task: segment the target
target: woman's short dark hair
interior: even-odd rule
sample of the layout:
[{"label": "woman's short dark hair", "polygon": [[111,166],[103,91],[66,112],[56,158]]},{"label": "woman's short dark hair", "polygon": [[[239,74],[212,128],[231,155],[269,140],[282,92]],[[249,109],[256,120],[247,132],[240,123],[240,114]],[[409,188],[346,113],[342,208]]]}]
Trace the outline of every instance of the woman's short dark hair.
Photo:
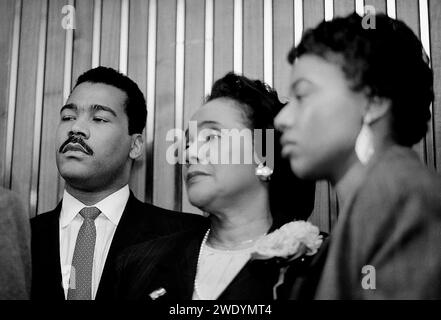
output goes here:
[{"label": "woman's short dark hair", "polygon": [[433,100],[433,73],[429,66],[428,59],[418,38],[404,22],[390,18],[383,14],[368,17],[375,20],[375,27],[371,28],[364,22],[362,17],[354,13],[348,16],[319,24],[316,28],[308,30],[304,35],[300,43],[296,48],[292,48],[288,56],[288,61],[292,64],[295,59],[305,54],[313,54],[333,62],[339,59],[332,59],[337,55],[340,59],[340,65],[348,80],[352,82],[354,91],[366,91],[369,97],[376,97],[388,99],[391,103],[392,124],[391,129],[394,140],[400,145],[411,146],[418,142],[425,136],[427,129],[427,123],[431,116],[430,105]]},{"label": "woman's short dark hair", "polygon": [[125,92],[127,96],[127,99],[125,105],[125,111],[128,117],[129,134],[142,133],[146,123],[147,111],[146,102],[143,94],[135,82],[128,77],[111,68],[100,66],[99,67],[91,69],[79,76],[74,88],[84,82],[97,83],[101,83],[113,86]]},{"label": "woman's short dark hair", "polygon": [[[215,82],[209,95],[206,100],[206,102],[220,98],[232,99],[241,110],[244,116],[244,122],[249,129],[274,129],[274,118],[285,105],[279,100],[277,92],[260,80],[252,80],[231,72]],[[274,170],[269,183],[269,193],[271,210],[274,220],[278,223],[285,223],[294,219],[301,220],[306,220],[310,215],[314,206],[315,185],[313,182],[301,180],[294,175],[290,168],[289,160],[281,158],[280,132],[274,131]],[[263,149],[266,144],[263,140]],[[264,155],[267,152],[263,150]]]}]

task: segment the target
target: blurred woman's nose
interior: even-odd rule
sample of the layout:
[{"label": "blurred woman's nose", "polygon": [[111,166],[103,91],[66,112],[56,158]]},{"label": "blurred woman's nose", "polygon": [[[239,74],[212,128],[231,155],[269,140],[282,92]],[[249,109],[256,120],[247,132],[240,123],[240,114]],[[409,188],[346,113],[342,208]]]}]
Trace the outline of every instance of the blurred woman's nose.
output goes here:
[{"label": "blurred woman's nose", "polygon": [[294,107],[290,101],[289,103],[285,105],[283,109],[279,112],[275,118],[274,123],[276,129],[283,132],[285,130],[294,124],[295,119],[294,111]]}]

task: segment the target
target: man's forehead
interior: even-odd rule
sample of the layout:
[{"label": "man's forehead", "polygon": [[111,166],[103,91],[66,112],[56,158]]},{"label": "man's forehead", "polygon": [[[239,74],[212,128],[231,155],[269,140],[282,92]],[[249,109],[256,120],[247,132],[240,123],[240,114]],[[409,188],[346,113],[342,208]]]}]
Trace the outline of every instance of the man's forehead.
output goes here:
[{"label": "man's forehead", "polygon": [[75,105],[79,109],[93,109],[94,106],[99,105],[108,107],[112,109],[116,112],[123,111],[124,109],[127,97],[124,91],[120,89],[110,85],[99,83],[94,83],[86,82],[80,84],[73,90],[66,103]]}]

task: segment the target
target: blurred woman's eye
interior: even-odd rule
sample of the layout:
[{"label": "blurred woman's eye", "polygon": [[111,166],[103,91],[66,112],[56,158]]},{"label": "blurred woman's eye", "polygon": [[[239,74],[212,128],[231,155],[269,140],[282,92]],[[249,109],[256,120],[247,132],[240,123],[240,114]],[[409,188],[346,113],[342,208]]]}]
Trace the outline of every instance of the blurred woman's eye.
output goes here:
[{"label": "blurred woman's eye", "polygon": [[310,84],[309,84],[305,81],[301,81],[296,87],[293,91],[293,96],[296,100],[301,102],[303,100],[311,93],[312,88]]}]

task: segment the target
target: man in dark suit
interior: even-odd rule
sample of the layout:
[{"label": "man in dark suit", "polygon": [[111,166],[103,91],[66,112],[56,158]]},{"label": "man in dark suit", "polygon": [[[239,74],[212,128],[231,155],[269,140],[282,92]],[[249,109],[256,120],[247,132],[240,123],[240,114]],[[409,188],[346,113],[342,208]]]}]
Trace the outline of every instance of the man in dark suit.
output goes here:
[{"label": "man in dark suit", "polygon": [[176,213],[140,202],[129,189],[128,184],[133,161],[142,155],[143,147],[142,133],[146,122],[146,106],[144,97],[136,84],[127,77],[110,68],[99,67],[88,71],[80,76],[67,102],[60,110],[60,121],[57,131],[56,157],[58,170],[66,182],[63,199],[54,210],[37,216],[32,221],[32,232],[33,278],[32,297],[36,299],[62,299],[77,300],[104,299],[109,297],[112,280],[110,273],[113,262],[121,251],[127,247],[159,236],[190,228],[203,223],[204,219],[198,216]]},{"label": "man in dark suit", "polygon": [[30,228],[29,219],[26,212],[21,205],[18,197],[8,190],[0,188],[0,300],[4,300],[29,299],[30,292],[31,276]]}]

